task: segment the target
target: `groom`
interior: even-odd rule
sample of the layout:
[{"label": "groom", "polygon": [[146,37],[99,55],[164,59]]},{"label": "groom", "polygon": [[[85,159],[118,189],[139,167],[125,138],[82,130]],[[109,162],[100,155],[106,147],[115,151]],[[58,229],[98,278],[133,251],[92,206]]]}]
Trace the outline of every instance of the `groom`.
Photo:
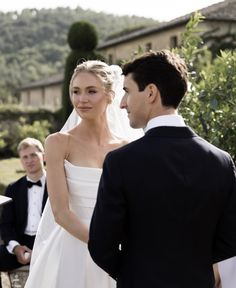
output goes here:
[{"label": "groom", "polygon": [[231,158],[227,153],[215,147],[200,137],[186,125],[182,117],[177,113],[177,109],[187,90],[187,69],[183,60],[167,50],[156,52],[149,52],[123,66],[125,94],[121,102],[121,108],[127,109],[130,125],[134,128],[144,128],[145,136],[127,145],[108,154],[105,160],[95,208],[90,228],[89,250],[94,261],[117,281],[117,288],[214,288],[214,278],[212,264],[236,255],[236,183],[235,168]]}]

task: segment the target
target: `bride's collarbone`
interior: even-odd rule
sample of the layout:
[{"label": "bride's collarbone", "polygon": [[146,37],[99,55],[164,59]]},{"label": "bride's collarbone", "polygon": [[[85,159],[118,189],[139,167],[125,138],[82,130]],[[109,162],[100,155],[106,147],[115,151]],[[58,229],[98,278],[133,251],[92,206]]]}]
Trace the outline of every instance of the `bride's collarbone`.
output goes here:
[{"label": "bride's collarbone", "polygon": [[78,151],[78,152],[81,151],[85,152],[88,151],[89,153],[94,152],[103,151],[108,153],[110,151],[118,148],[124,145],[122,141],[111,141],[108,143],[96,143],[92,141],[79,141],[77,142],[71,143],[70,148],[69,150]]},{"label": "bride's collarbone", "polygon": [[87,167],[97,167],[95,168],[101,167],[107,154],[111,151],[116,149],[122,146],[120,141],[114,141],[110,143],[107,143],[101,144],[91,141],[86,141],[78,140],[70,143],[66,159],[73,164],[78,166]]}]

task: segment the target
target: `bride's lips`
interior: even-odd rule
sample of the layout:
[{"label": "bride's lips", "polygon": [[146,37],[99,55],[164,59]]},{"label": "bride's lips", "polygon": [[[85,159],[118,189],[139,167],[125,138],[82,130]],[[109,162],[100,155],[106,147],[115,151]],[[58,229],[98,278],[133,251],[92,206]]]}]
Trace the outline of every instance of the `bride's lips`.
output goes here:
[{"label": "bride's lips", "polygon": [[88,111],[92,109],[91,107],[78,107],[77,109],[80,111],[84,112]]}]

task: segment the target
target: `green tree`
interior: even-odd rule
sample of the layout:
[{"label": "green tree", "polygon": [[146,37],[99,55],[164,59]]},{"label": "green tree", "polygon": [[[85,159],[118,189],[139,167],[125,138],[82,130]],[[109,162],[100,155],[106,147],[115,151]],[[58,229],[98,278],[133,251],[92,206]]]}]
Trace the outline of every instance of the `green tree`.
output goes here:
[{"label": "green tree", "polygon": [[95,29],[93,25],[87,22],[79,21],[81,22],[76,22],[72,24],[69,30],[68,35],[68,43],[71,49],[71,51],[67,58],[65,67],[63,88],[62,107],[62,117],[65,121],[72,111],[72,107],[70,99],[69,90],[69,86],[71,77],[76,66],[80,61],[92,59],[103,59],[103,57],[95,52],[96,47],[98,42],[98,37]]},{"label": "green tree", "polygon": [[198,24],[205,19],[197,12],[190,20],[187,25],[185,31],[182,35],[182,45],[176,51],[185,58],[189,67],[189,90],[180,107],[180,111],[187,123],[197,131],[197,133],[209,141],[209,142],[230,153],[236,162],[236,144],[235,146],[236,133],[236,50],[222,51],[215,59],[210,51],[204,44],[202,39],[199,34]]}]

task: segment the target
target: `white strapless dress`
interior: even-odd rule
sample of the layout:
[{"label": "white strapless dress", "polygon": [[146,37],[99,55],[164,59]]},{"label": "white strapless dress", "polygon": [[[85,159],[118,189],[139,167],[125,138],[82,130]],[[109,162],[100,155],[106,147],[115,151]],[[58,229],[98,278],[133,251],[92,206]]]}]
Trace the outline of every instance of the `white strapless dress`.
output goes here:
[{"label": "white strapless dress", "polygon": [[[59,225],[55,223],[50,206],[49,201],[47,201],[39,227],[34,245],[29,276],[26,283],[25,288],[112,288],[116,287],[115,281],[105,272],[95,264],[89,254],[87,245],[74,237]],[[95,204],[96,200],[98,184],[101,176],[102,169],[76,166],[65,160],[65,170],[68,183],[70,207],[79,218],[82,221],[89,227],[90,222]]]},{"label": "white strapless dress", "polygon": [[219,274],[220,274],[222,284],[222,288],[236,288],[236,257],[234,257],[218,263]]}]

